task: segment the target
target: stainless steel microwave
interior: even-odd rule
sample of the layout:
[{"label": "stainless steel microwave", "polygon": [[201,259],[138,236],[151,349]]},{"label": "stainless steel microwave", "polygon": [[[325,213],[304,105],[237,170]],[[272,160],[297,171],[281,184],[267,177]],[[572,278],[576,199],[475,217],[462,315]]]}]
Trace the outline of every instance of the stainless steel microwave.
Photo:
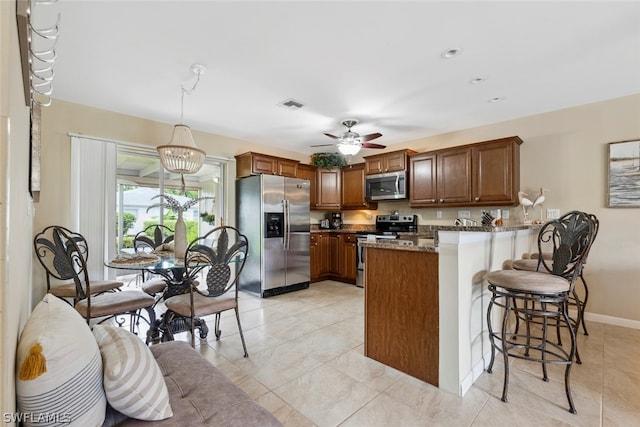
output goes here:
[{"label": "stainless steel microwave", "polygon": [[400,171],[398,172],[394,172],[372,175],[368,175],[365,177],[366,189],[366,198],[370,200],[390,200],[407,199],[406,187],[407,189],[406,182],[407,175],[406,171]]}]

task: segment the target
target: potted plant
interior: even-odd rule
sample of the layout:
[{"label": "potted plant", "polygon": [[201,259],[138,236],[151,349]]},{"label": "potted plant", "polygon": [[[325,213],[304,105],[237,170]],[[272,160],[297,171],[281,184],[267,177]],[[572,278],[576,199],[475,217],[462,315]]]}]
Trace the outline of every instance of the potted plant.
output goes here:
[{"label": "potted plant", "polygon": [[334,153],[314,153],[311,157],[310,163],[315,166],[322,168],[325,168],[329,170],[333,169],[335,167],[339,168],[345,166],[347,163],[344,157],[338,154]]}]

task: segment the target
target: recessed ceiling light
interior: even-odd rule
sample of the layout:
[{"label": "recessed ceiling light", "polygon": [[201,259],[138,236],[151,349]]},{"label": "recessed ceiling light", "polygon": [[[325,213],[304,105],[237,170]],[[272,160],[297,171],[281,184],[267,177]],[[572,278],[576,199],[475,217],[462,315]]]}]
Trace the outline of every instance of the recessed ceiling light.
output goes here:
[{"label": "recessed ceiling light", "polygon": [[485,77],[476,77],[478,78],[474,78],[468,82],[471,84],[479,84],[483,83],[488,79]]},{"label": "recessed ceiling light", "polygon": [[450,48],[452,49],[448,49],[441,53],[441,57],[445,59],[449,59],[457,56],[462,52],[462,48]]},{"label": "recessed ceiling light", "polygon": [[506,98],[504,97],[493,97],[488,100],[488,102],[493,103],[501,102]]}]

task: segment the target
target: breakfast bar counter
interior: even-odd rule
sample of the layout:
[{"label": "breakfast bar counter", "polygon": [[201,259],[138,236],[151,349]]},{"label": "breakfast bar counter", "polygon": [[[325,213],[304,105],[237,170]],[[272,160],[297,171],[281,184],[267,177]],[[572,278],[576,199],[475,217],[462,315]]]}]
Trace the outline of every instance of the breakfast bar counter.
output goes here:
[{"label": "breakfast bar counter", "polygon": [[505,263],[532,251],[538,227],[520,225],[511,227],[465,227],[429,226],[430,230],[420,230],[428,234],[413,233],[399,236],[398,240],[366,241],[361,243],[365,248],[365,354],[364,355],[462,397],[485,369],[490,351],[486,322],[486,310],[490,296],[484,279],[488,272],[502,268]]}]

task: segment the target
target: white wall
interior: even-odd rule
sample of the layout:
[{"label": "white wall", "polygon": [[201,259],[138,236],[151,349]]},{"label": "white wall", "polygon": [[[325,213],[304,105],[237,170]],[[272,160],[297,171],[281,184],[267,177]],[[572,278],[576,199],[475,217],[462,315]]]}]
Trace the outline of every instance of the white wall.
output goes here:
[{"label": "white wall", "polygon": [[[616,318],[640,322],[640,313],[635,302],[640,300],[640,283],[637,279],[640,272],[637,256],[640,251],[640,227],[633,225],[640,213],[639,209],[611,209],[606,207],[607,143],[640,138],[640,94],[588,105],[528,117],[394,145],[374,153],[410,148],[419,152],[517,135],[525,142],[521,146],[521,189],[534,195],[540,187],[548,188],[546,207],[559,209],[563,212],[577,209],[594,213],[601,221],[601,230],[592,250],[585,273],[591,292],[587,314],[601,319]],[[37,205],[34,226],[36,230],[53,223],[67,225],[69,218],[68,166],[69,162],[69,132],[152,145],[166,141],[172,126],[56,100],[54,104],[43,111],[43,153],[41,202]],[[257,151],[307,162],[308,156],[250,142],[194,131],[198,145],[210,154],[230,157],[248,151]],[[410,209],[407,202],[380,203],[378,212],[387,212],[392,209],[417,213],[421,223],[450,223],[457,215],[457,209],[443,209],[443,220],[435,220],[435,209]],[[375,211],[350,211],[345,214],[346,223],[371,223]],[[228,167],[228,219],[233,219],[235,167]],[[520,208],[510,207],[511,221],[521,220]],[[313,212],[312,220],[324,217],[323,212]],[[472,216],[479,219],[479,210],[472,210]],[[372,154],[370,150],[362,150],[363,155]],[[353,164],[362,159],[358,155]]]},{"label": "white wall", "polygon": [[18,47],[15,7],[15,1],[0,1],[0,8],[0,340],[2,344],[0,355],[1,372],[0,395],[3,416],[15,412],[14,360],[18,336],[31,309],[30,303],[31,283],[32,205],[28,186],[29,172],[29,109],[25,106]]}]

